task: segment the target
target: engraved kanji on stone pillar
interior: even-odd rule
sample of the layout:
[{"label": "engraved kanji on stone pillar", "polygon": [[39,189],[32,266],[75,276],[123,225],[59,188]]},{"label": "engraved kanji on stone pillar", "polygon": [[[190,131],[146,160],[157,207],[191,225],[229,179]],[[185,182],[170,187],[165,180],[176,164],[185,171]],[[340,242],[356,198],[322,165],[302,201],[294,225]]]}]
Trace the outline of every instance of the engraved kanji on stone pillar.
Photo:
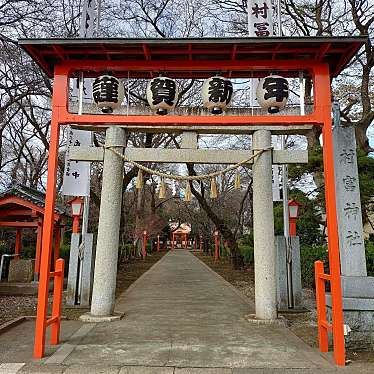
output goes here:
[{"label": "engraved kanji on stone pillar", "polygon": [[334,146],[335,176],[337,207],[337,215],[339,230],[339,239],[341,267],[342,276],[367,276],[365,253],[361,208],[358,171],[356,149],[355,131],[353,127],[341,127],[339,105],[334,104],[334,121],[333,138]]}]

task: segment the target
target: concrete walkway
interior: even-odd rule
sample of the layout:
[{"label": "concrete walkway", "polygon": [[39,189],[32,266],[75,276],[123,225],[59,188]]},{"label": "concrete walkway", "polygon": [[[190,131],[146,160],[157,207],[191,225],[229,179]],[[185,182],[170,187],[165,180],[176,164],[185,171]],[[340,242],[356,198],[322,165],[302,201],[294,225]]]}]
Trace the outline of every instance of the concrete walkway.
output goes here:
[{"label": "concrete walkway", "polygon": [[110,323],[92,324],[80,324],[56,351],[40,363],[30,362],[12,372],[39,373],[43,372],[72,374],[83,373],[109,373],[134,374],[143,373],[172,374],[203,373],[207,374],[252,373],[335,373],[337,369],[316,351],[305,344],[285,327],[270,325],[257,325],[247,321],[246,316],[253,310],[253,306],[230,285],[190,253],[184,250],[176,250],[169,253],[133,284],[117,301],[117,311],[126,314],[122,320]]}]

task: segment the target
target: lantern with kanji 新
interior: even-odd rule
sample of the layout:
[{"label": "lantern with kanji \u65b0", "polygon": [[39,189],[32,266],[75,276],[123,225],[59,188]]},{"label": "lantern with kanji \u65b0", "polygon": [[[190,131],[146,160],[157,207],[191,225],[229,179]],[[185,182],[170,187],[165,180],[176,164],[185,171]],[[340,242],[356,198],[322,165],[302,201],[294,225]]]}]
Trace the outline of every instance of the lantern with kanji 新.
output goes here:
[{"label": "lantern with kanji \u65b0", "polygon": [[224,77],[220,76],[214,76],[204,81],[202,89],[202,93],[203,105],[210,110],[212,114],[221,114],[226,108],[230,102],[232,97],[233,91],[233,86],[230,80]]},{"label": "lantern with kanji \u65b0", "polygon": [[287,79],[277,75],[273,75],[260,79],[258,84],[256,94],[259,105],[263,108],[267,109],[269,113],[277,113],[286,106],[288,100],[289,94],[288,83]]},{"label": "lantern with kanji \u65b0", "polygon": [[113,76],[109,75],[102,75],[95,79],[93,83],[93,100],[101,110],[104,113],[112,113],[114,109],[118,109],[120,107],[124,97],[124,87],[122,81]]},{"label": "lantern with kanji \u65b0", "polygon": [[177,88],[176,83],[173,79],[166,77],[158,77],[152,79],[148,84],[146,91],[147,100],[152,110],[153,111],[160,115],[165,115],[171,110],[175,107],[177,100],[178,96],[178,92]]}]

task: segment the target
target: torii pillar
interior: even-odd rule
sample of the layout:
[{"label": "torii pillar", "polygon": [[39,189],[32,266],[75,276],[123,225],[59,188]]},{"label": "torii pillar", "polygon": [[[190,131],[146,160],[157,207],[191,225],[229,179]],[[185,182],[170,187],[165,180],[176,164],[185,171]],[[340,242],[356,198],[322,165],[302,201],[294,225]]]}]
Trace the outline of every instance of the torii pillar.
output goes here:
[{"label": "torii pillar", "polygon": [[[273,206],[272,187],[272,152],[270,149],[257,157],[253,165],[253,221],[254,243],[255,286],[255,301],[256,317],[260,319],[269,320],[277,319],[277,309],[276,298],[277,294],[276,261]],[[271,132],[268,130],[258,130],[253,133],[253,148],[258,149],[265,149],[271,147]]]},{"label": "torii pillar", "polygon": [[[104,155],[103,177],[98,231],[93,288],[91,309],[90,313],[81,316],[82,321],[103,322],[119,319],[120,316],[113,315],[114,309],[118,254],[119,236],[122,196],[123,176],[124,160],[116,154],[110,150],[106,149]],[[113,126],[106,129],[106,138],[105,143],[106,147],[111,146],[118,152],[123,153],[125,142],[125,132],[122,128]]]}]

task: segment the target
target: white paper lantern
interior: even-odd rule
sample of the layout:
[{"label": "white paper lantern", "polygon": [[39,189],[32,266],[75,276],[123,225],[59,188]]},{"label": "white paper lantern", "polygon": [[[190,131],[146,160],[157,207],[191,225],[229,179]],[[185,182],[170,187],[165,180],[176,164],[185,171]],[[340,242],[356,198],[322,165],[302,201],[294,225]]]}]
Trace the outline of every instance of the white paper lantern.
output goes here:
[{"label": "white paper lantern", "polygon": [[230,80],[224,77],[220,76],[214,76],[205,80],[202,89],[202,95],[203,103],[204,107],[208,108],[213,114],[221,114],[227,107],[231,100],[233,92],[233,86]]},{"label": "white paper lantern", "polygon": [[287,79],[277,75],[273,75],[260,79],[258,84],[256,92],[257,101],[261,107],[267,109],[269,113],[277,113],[286,106],[288,99],[289,94],[288,83]]},{"label": "white paper lantern", "polygon": [[152,110],[153,111],[160,115],[165,115],[174,108],[177,102],[178,94],[176,83],[173,79],[166,77],[158,77],[154,78],[148,83],[146,91],[147,100]]},{"label": "white paper lantern", "polygon": [[93,86],[93,100],[101,110],[105,113],[112,113],[114,109],[118,109],[120,107],[124,97],[124,87],[122,81],[113,76],[107,75],[102,75],[95,79]]}]

